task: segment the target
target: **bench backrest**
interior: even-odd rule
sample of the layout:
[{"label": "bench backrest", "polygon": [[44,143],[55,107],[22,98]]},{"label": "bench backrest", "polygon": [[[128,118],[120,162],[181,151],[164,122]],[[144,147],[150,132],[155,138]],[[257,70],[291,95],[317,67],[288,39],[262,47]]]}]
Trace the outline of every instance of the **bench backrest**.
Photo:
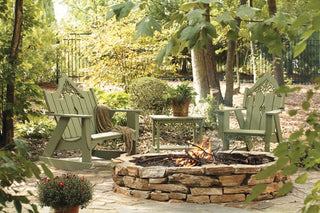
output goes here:
[{"label": "bench backrest", "polygon": [[[62,114],[77,114],[92,115],[91,124],[91,134],[95,134],[94,111],[97,104],[96,97],[92,89],[89,91],[82,91],[75,85],[73,81],[69,79],[65,74],[59,80],[58,88],[55,92],[51,93],[44,91],[44,95],[47,106],[49,113]],[[73,139],[81,137],[81,118],[72,118],[68,125],[66,130],[63,136],[64,139]],[[55,116],[55,120],[59,121],[59,116]]]},{"label": "bench backrest", "polygon": [[265,121],[266,117],[265,112],[280,109],[280,110],[284,109],[284,102],[285,94],[275,94],[275,90],[279,88],[279,87],[275,79],[270,75],[272,74],[267,73],[262,76],[254,85],[252,88],[246,88],[243,101],[243,107],[247,109],[247,113],[246,118],[244,125],[244,129],[250,129],[261,130],[265,129]]}]

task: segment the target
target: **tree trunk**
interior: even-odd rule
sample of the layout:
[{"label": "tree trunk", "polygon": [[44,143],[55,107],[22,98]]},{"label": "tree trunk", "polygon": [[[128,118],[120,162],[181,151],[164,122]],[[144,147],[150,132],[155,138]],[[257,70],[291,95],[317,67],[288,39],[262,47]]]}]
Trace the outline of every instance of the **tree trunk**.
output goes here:
[{"label": "tree trunk", "polygon": [[21,40],[22,25],[23,19],[23,0],[16,0],[15,5],[15,21],[14,28],[11,45],[11,49],[9,61],[11,65],[10,73],[6,77],[5,81],[7,85],[6,100],[6,105],[5,110],[3,113],[3,119],[2,124],[3,122],[2,140],[0,143],[0,147],[8,146],[13,143],[14,132],[13,115],[14,115],[13,110],[14,105],[15,75],[15,71],[19,62],[18,61],[19,48]]},{"label": "tree trunk", "polygon": [[[215,52],[213,44],[211,39],[208,39],[207,45],[207,49],[205,52],[205,59],[208,82],[208,83],[211,89],[212,96],[214,97],[217,103],[218,104],[219,104],[223,103],[223,99],[221,91],[220,86],[216,64]],[[209,4],[205,4],[206,10],[206,21],[210,23],[210,9]]]},{"label": "tree trunk", "polygon": [[[234,65],[236,46],[236,42],[238,41],[231,39],[229,39],[228,44],[227,56],[226,69],[226,89],[224,101],[224,104],[228,106],[232,106],[233,104],[233,88],[234,78],[233,80]],[[238,27],[240,27],[241,21],[241,19],[237,17],[236,18]],[[247,0],[241,0],[240,3],[240,5],[245,5]]]},{"label": "tree trunk", "polygon": [[[256,59],[255,61],[256,54],[254,41],[250,41],[251,55],[252,62],[253,78],[254,83],[256,82],[257,78]],[[253,3],[252,0],[249,0],[249,7],[253,7]],[[250,38],[252,34],[250,31]],[[251,18],[250,20],[252,20]]]},{"label": "tree trunk", "polygon": [[[273,54],[273,60],[274,76],[277,81],[279,85],[284,85],[283,65],[283,63],[282,58],[278,56],[275,54]],[[271,17],[275,15],[277,11],[276,4],[276,0],[268,0],[269,14],[270,18]],[[275,27],[274,30],[277,33],[279,33],[277,29]],[[272,25],[271,26],[272,28]]]},{"label": "tree trunk", "polygon": [[193,80],[195,89],[198,94],[196,97],[196,102],[197,102],[201,99],[205,99],[210,92],[207,76],[207,70],[205,60],[205,50],[203,49],[195,49],[191,50],[192,67],[193,73]]},{"label": "tree trunk", "polygon": [[226,87],[224,103],[227,106],[232,106],[233,104],[233,88],[234,80],[233,76],[234,60],[236,44],[236,41],[229,39],[228,44],[227,58],[226,67]]}]

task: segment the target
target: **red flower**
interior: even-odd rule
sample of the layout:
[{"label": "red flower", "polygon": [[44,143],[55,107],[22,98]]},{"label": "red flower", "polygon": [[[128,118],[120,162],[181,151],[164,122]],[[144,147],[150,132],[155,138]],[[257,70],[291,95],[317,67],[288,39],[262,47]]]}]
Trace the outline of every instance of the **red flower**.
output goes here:
[{"label": "red flower", "polygon": [[51,180],[46,177],[43,178],[40,180],[44,182],[49,182]]},{"label": "red flower", "polygon": [[64,186],[64,182],[63,181],[59,181],[58,184],[60,186]]},{"label": "red flower", "polygon": [[81,187],[81,190],[84,191],[84,187]]},{"label": "red flower", "polygon": [[86,181],[82,178],[79,178],[81,182],[82,181]]},{"label": "red flower", "polygon": [[69,175],[65,176],[70,179],[71,178],[73,178]]}]

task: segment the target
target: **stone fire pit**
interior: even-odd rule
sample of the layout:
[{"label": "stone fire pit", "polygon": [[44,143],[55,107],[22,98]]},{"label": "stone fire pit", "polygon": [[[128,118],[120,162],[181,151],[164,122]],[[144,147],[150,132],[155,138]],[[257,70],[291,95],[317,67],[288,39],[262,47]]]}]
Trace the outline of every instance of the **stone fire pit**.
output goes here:
[{"label": "stone fire pit", "polygon": [[[275,158],[271,153],[233,151],[232,154],[247,156],[258,156],[265,155],[268,162],[257,165],[239,164],[208,164],[200,166],[186,167],[149,166],[148,167],[137,165],[136,160],[150,156],[153,157],[157,156],[165,158],[175,153],[157,153],[129,156],[122,155],[112,161],[114,165],[113,169],[114,191],[123,194],[130,196],[161,201],[166,201],[174,203],[192,202],[197,203],[214,203],[227,202],[244,201],[252,191],[253,186],[260,183],[266,183],[268,188],[259,196],[255,200],[271,199],[275,197],[278,191],[285,183],[289,181],[289,177],[282,175],[279,173],[273,176],[263,180],[257,180],[255,177],[258,172],[275,163]],[[230,154],[230,150],[226,152],[218,152],[224,154]]]}]

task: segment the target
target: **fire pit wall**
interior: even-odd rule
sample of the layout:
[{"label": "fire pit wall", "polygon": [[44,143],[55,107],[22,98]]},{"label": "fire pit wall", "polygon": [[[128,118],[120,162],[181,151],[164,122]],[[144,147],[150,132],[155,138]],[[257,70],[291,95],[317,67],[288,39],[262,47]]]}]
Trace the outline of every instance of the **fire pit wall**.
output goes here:
[{"label": "fire pit wall", "polygon": [[[141,155],[127,156],[124,155],[113,160],[113,169],[114,191],[123,194],[130,196],[161,201],[167,201],[173,203],[193,202],[194,203],[220,203],[227,202],[244,201],[249,194],[251,194],[253,188],[256,184],[263,183],[267,183],[267,188],[256,200],[272,199],[276,196],[277,192],[290,178],[279,173],[271,177],[259,181],[255,177],[258,172],[275,163],[275,161],[260,165],[252,165],[236,164],[230,165],[218,164],[211,164],[193,167],[169,167],[159,166],[143,167],[135,164],[135,158],[141,157]],[[263,153],[266,155],[275,158],[269,153]],[[261,155],[261,151],[257,154]],[[156,155],[154,154],[146,154],[149,155]],[[254,154],[252,151],[250,154]]]}]

